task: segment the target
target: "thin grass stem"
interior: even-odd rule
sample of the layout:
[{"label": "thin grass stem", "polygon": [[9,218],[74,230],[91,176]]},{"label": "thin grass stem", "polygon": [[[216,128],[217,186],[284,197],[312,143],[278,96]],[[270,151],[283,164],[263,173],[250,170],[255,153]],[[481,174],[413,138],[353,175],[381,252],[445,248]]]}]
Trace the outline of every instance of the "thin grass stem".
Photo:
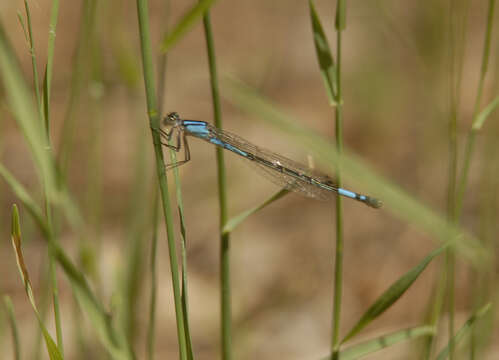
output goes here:
[{"label": "thin grass stem", "polygon": [[45,122],[45,127],[47,131],[47,138],[50,139],[50,111],[50,100],[51,86],[54,52],[56,35],[56,31],[59,9],[59,0],[53,0],[50,19],[49,28],[48,46],[47,53],[47,62],[45,74],[44,97],[44,106],[45,112],[44,116]]},{"label": "thin grass stem", "polygon": [[152,219],[152,225],[151,223],[152,232],[150,259],[150,275],[151,287],[149,307],[149,319],[147,331],[147,348],[146,355],[148,360],[154,360],[155,332],[156,309],[157,291],[157,248],[157,240],[158,236],[157,232],[159,219],[159,196],[157,186],[155,186],[153,191],[154,195]]},{"label": "thin grass stem", "polygon": [[19,337],[19,333],[15,316],[13,303],[10,297],[5,295],[4,298],[4,303],[6,308],[9,321],[12,335],[13,346],[14,352],[14,360],[21,360],[21,347]]},{"label": "thin grass stem", "polygon": [[[49,35],[47,65],[47,70],[45,74],[45,87],[43,105],[43,113],[42,110],[40,96],[39,83],[35,47],[32,30],[31,18],[28,4],[25,2],[29,40],[30,52],[32,60],[32,67],[35,91],[39,113],[39,118],[44,120],[45,141],[46,141],[45,151],[49,152],[49,156],[52,156],[50,137],[49,114],[49,97],[51,73],[55,41],[55,34],[59,4],[59,0],[55,0],[52,5]],[[55,261],[52,247],[55,240],[51,209],[52,197],[50,187],[43,183],[44,200],[45,204],[45,214],[49,230],[48,235],[49,237],[48,241],[49,275],[52,287],[52,293],[57,342],[62,355],[63,355],[63,335],[58,294],[58,286],[57,282]]]},{"label": "thin grass stem", "polygon": [[[159,212],[159,197],[157,180],[154,180],[153,195],[153,204],[152,221],[151,225],[152,229],[152,233],[150,257],[150,279],[151,285],[149,305],[149,318],[147,330],[146,341],[147,346],[146,351],[146,356],[148,360],[153,360],[155,357],[154,347],[155,349],[155,336],[157,292],[158,283],[157,276],[157,242],[158,234]],[[165,86],[166,81],[165,77],[166,73],[167,58],[166,54],[160,54],[158,61],[158,86],[159,114],[163,113]],[[165,11],[164,22],[164,28],[167,29],[169,0],[166,3],[167,10]]]},{"label": "thin grass stem", "polygon": [[[476,97],[475,102],[472,119],[473,126],[479,114],[481,105],[486,73],[488,68],[494,16],[495,0],[489,0],[488,9],[488,13],[485,31],[483,52],[482,57],[481,68]],[[466,191],[468,176],[475,144],[476,136],[480,128],[472,126],[468,134],[465,149],[463,164],[457,187],[456,200],[456,221],[458,222],[461,216],[464,199],[464,195]],[[478,295],[475,301],[475,307],[480,306],[483,301],[485,301],[483,294],[479,286],[481,278],[475,271],[472,276],[477,280],[473,282],[475,289],[474,293]],[[475,327],[471,328],[470,355],[470,359],[475,359],[479,341],[478,341]]]},{"label": "thin grass stem", "polygon": [[[488,68],[493,25],[494,21],[494,16],[495,0],[489,0],[488,11],[485,34],[480,75],[477,91],[472,119],[472,124],[474,124],[479,114],[482,101],[482,97],[486,75]],[[467,136],[467,139],[462,169],[458,184],[456,198],[456,218],[459,220],[462,210],[464,195],[466,190],[469,171],[477,133],[479,129],[473,126]]]},{"label": "thin grass stem", "polygon": [[[458,112],[461,92],[463,59],[465,51],[465,44],[466,32],[468,0],[460,2],[451,1],[449,11],[450,24],[449,33],[450,37],[449,50],[450,71],[449,76],[450,93],[449,130],[449,166],[447,196],[447,213],[449,221],[454,225],[458,223],[457,210],[457,200],[456,196],[457,182],[457,169],[458,159],[457,132]],[[455,296],[455,253],[453,248],[449,248],[446,255],[445,267],[447,274],[447,283],[446,287],[447,295],[448,323],[449,345],[449,359],[453,360],[455,355],[454,340]]]},{"label": "thin grass stem", "polygon": [[[342,287],[343,269],[343,251],[344,247],[343,238],[343,213],[342,200],[341,196],[337,196],[335,205],[336,215],[336,247],[334,269],[334,287],[333,310],[332,349],[332,359],[339,359],[341,305],[343,286]],[[345,28],[346,4],[345,0],[338,0],[337,4],[335,25],[337,38],[336,43],[337,50],[336,53],[336,88],[335,127],[335,137],[338,156],[340,159],[343,149],[342,123],[343,116],[342,79],[341,75],[342,63],[342,32]],[[336,176],[337,186],[342,187],[341,174],[341,160],[339,159],[337,169]]]},{"label": "thin grass stem", "polygon": [[169,196],[167,178],[164,163],[161,141],[159,133],[160,121],[155,90],[154,75],[152,57],[152,50],[149,26],[148,4],[147,0],[137,0],[137,11],[138,17],[144,80],[146,93],[147,105],[149,120],[155,155],[157,172],[164,217],[166,226],[173,291],[175,308],[178,341],[180,357],[182,360],[187,359],[186,354],[186,344],[183,313],[178,270],[178,266],[170,201]]},{"label": "thin grass stem", "polygon": [[[50,232],[52,238],[49,242],[49,271],[53,290],[53,302],[57,342],[60,352],[64,357],[63,336],[63,332],[61,322],[60,306],[59,302],[56,266],[56,261],[54,254],[53,244],[56,240],[54,227],[53,224],[51,204],[52,202],[52,195],[47,187],[45,187],[45,207],[47,222]],[[55,42],[56,31],[59,8],[59,0],[54,0],[52,4],[49,28],[49,32],[47,58],[47,64],[45,73],[44,88],[44,113],[42,117],[44,121],[46,135],[47,151],[52,153],[52,149],[50,137],[50,97],[52,73]],[[54,179],[57,176],[54,169]]]},{"label": "thin grass stem", "polygon": [[[223,231],[228,220],[226,175],[223,150],[216,146],[219,203],[220,209],[220,272],[221,294],[221,337],[222,359],[229,360],[232,358],[232,323],[231,306],[230,263],[230,234]],[[211,26],[210,15],[208,11],[203,15],[203,20],[209,65],[210,77],[214,117],[214,123],[217,128],[222,128],[221,110],[214,44]]]},{"label": "thin grass stem", "polygon": [[82,2],[81,22],[78,39],[78,44],[74,56],[74,62],[72,66],[68,104],[63,121],[58,152],[58,160],[60,176],[64,178],[66,176],[72,155],[75,127],[75,121],[78,105],[81,99],[84,79],[86,72],[85,66],[86,62],[86,57],[89,52],[89,46],[91,34],[94,28],[96,16],[97,4],[96,0]]},{"label": "thin grass stem", "polygon": [[[192,340],[191,341],[189,322],[188,292],[187,259],[187,245],[186,232],[182,193],[179,171],[178,167],[174,167],[173,171],[180,225],[181,241],[181,274],[182,290],[181,295],[184,323],[184,329],[186,345],[186,355],[188,359],[193,359]],[[159,109],[159,113],[163,114],[164,101],[166,89],[166,84],[167,52],[162,52],[159,58],[158,74],[159,82],[158,87]],[[165,29],[164,35],[166,38],[168,31],[168,25],[169,1],[166,1],[166,15],[164,18],[163,25]],[[171,164],[177,163],[177,152],[170,148],[169,151]],[[173,145],[173,138],[169,143]]]},{"label": "thin grass stem", "polygon": [[37,102],[37,107],[41,110],[42,104],[39,81],[38,68],[36,58],[36,52],[35,52],[33,36],[31,21],[31,16],[29,6],[27,0],[24,1],[26,14],[26,18],[28,33],[29,49],[32,62],[33,81],[33,85]]},{"label": "thin grass stem", "polygon": [[[36,57],[36,53],[33,35],[30,10],[28,2],[24,0],[26,15],[27,37],[32,65],[33,84],[37,105],[38,113],[40,121],[45,118],[42,106],[42,101],[40,91],[39,77]],[[48,288],[52,294],[57,337],[58,345],[63,353],[62,329],[60,317],[59,304],[57,293],[57,280],[55,274],[55,265],[51,248],[51,240],[49,239],[48,251],[49,277],[52,286]],[[44,185],[45,215],[49,229],[48,234],[52,233],[51,226],[51,216],[50,197],[48,192],[48,188]],[[47,144],[47,148],[49,148],[50,141],[48,136],[49,132],[47,120],[44,120],[44,129],[46,136]],[[42,333],[40,329],[38,329],[38,340],[37,344],[41,345],[41,337]]]}]

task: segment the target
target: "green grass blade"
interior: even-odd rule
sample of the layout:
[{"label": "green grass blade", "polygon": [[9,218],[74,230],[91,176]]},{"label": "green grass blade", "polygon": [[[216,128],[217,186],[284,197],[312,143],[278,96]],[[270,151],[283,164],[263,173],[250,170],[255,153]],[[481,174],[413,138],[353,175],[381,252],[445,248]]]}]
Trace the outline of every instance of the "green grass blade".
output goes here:
[{"label": "green grass blade", "polygon": [[[153,360],[155,357],[156,323],[157,293],[158,286],[157,265],[158,232],[159,216],[159,188],[156,179],[153,179],[153,204],[151,220],[151,228],[152,230],[149,267],[150,273],[150,286],[149,315],[146,339],[146,356],[147,360]],[[158,67],[158,98],[159,100],[158,111],[161,115],[163,112],[164,102],[166,87],[167,53],[159,54]],[[170,1],[166,1],[162,24],[165,34],[168,30],[170,9]],[[125,59],[132,59],[131,52],[127,52]],[[137,70],[137,78],[140,79],[140,74]],[[173,158],[176,155],[170,152]],[[134,83],[139,82],[134,80]]]},{"label": "green grass blade", "polygon": [[[494,27],[494,16],[495,0],[489,0],[488,14],[487,19],[485,32],[484,45],[482,56],[482,59],[480,75],[474,109],[473,113],[473,117],[475,118],[479,111],[482,101],[482,96],[484,87],[485,79],[488,68],[491,43],[493,27]],[[476,120],[474,118],[474,123]]]},{"label": "green grass blade", "polygon": [[456,194],[454,214],[454,218],[458,221],[460,217],[462,209],[465,190],[467,186],[467,182],[471,160],[473,154],[476,135],[477,131],[481,128],[488,115],[495,109],[497,98],[487,107],[483,111],[479,112],[481,105],[486,73],[487,73],[494,20],[494,16],[495,0],[489,0],[488,14],[487,18],[480,75],[477,90],[472,120],[472,127],[468,135],[466,145],[462,169],[459,179],[459,183]]},{"label": "green grass blade", "polygon": [[[419,337],[432,335],[435,331],[433,327],[429,326],[422,326],[396,331],[392,333],[348,347],[340,352],[340,360],[349,360],[358,359],[388,347],[392,346],[401,342],[415,339]],[[326,360],[330,359],[330,356],[323,359]]]},{"label": "green grass blade", "polygon": [[488,104],[477,116],[472,125],[472,129],[477,131],[481,129],[484,123],[492,112],[496,109],[499,104],[499,96],[498,96]]},{"label": "green grass blade", "polygon": [[[428,299],[428,302],[426,306],[426,314],[424,322],[428,325],[437,328],[438,324],[441,319],[441,314],[444,308],[444,304],[447,280],[445,271],[441,271],[437,281],[433,285],[432,293]],[[419,358],[429,360],[431,356],[434,347],[434,343],[437,337],[436,333],[425,338],[421,346]]]},{"label": "green grass blade", "polygon": [[417,265],[400,278],[383,293],[365,313],[361,318],[348,333],[341,342],[342,343],[346,342],[360,332],[364,328],[377,318],[400,298],[414,282],[432,260],[449,246],[445,245],[435,250],[426,257]]},{"label": "green grass blade", "polygon": [[333,106],[337,104],[336,97],[337,93],[336,84],[336,70],[333,57],[330,50],[328,40],[325,34],[313,2],[310,0],[309,3],[311,20],[314,39],[314,43],[321,73],[327,93],[330,105]]},{"label": "green grass blade", "polygon": [[[343,198],[340,196],[335,196],[335,217],[336,239],[334,258],[334,283],[332,327],[331,346],[333,353],[332,359],[337,359],[340,342],[339,341],[342,299],[343,289],[344,236],[343,225]],[[336,97],[337,105],[334,110],[335,116],[334,126],[335,132],[336,151],[340,160],[335,165],[336,174],[335,179],[338,186],[342,187],[343,180],[341,164],[341,158],[343,151],[343,111],[342,78],[342,31],[345,25],[345,1],[338,0],[336,10],[336,56],[337,61],[336,72]]]},{"label": "green grass blade", "polygon": [[159,211],[159,194],[158,194],[157,185],[154,190],[154,195],[153,208],[151,222],[152,233],[150,259],[150,271],[151,279],[150,277],[151,287],[149,309],[149,317],[147,333],[147,344],[146,355],[148,360],[154,360],[154,354],[155,334],[156,314],[157,292],[158,285],[157,276],[157,254]]},{"label": "green grass blade", "polygon": [[[415,225],[445,244],[450,238],[461,256],[469,260],[477,267],[483,266],[488,257],[483,247],[478,240],[455,225],[450,224],[443,216],[426,206],[393,183],[376,174],[356,156],[345,150],[342,154],[342,177],[353,182],[366,193],[382,200],[384,204],[383,208],[402,220]],[[312,131],[300,125],[298,121],[283,113],[252,89],[237,80],[230,79],[224,83],[227,89],[224,93],[231,102],[243,110],[263,119],[278,128],[292,139],[293,143],[304,148],[322,164],[330,167],[338,162],[338,157],[335,147],[326,139],[316,134]]]},{"label": "green grass blade", "polygon": [[94,295],[83,274],[78,270],[65,253],[62,248],[56,245],[54,249],[54,254],[56,258],[69,280],[76,298],[82,310],[89,318],[96,332],[98,338],[114,359],[121,360],[127,360],[136,358],[127,344],[125,336],[122,332],[118,332],[113,328],[112,319],[107,313],[101,304]]},{"label": "green grass blade", "polygon": [[[1,78],[4,84],[12,112],[28,142],[43,183],[48,192],[55,194],[55,169],[52,158],[46,147],[46,133],[37,115],[28,90],[15,59],[14,54],[9,45],[3,28],[0,24],[0,66]],[[2,167],[0,167],[1,174],[20,198],[34,217],[48,240],[50,233],[48,225],[43,218],[42,212],[37,207],[23,187]],[[69,271],[69,265],[76,271],[62,250],[57,246],[55,251],[59,261],[72,283],[74,279]],[[129,359],[134,357],[128,355],[127,350],[123,350],[118,346],[107,346],[117,359]],[[111,323],[100,306],[96,312],[100,315],[93,317],[100,319],[102,324]],[[95,309],[97,302],[87,286],[83,294],[94,299],[93,304]],[[105,336],[101,336],[100,339],[111,345],[112,341],[107,341]],[[48,342],[48,346],[52,346],[44,333],[44,337]],[[82,291],[75,295],[81,297]],[[108,333],[112,332],[107,325]],[[81,288],[77,283],[76,288]],[[99,324],[96,327],[99,332]]]},{"label": "green grass blade", "polygon": [[337,3],[337,7],[335,19],[335,27],[338,32],[342,31],[346,29],[346,1],[344,0],[338,0]]},{"label": "green grass blade", "polygon": [[456,219],[459,219],[461,214],[465,195],[471,162],[472,155],[474,151],[475,143],[477,134],[490,114],[494,111],[499,104],[499,96],[497,96],[491,103],[474,118],[471,129],[468,135],[466,143],[463,165],[456,192],[456,211],[455,209]]},{"label": "green grass blade", "polygon": [[[48,47],[47,58],[47,62],[44,79],[43,105],[44,113],[39,117],[44,119],[44,125],[46,140],[46,151],[51,154],[50,127],[50,95],[52,72],[56,28],[59,6],[59,0],[54,0],[52,3],[51,15],[49,29]],[[52,236],[49,242],[49,266],[52,283],[52,291],[54,314],[57,338],[57,343],[62,355],[64,355],[63,338],[63,331],[62,329],[58,291],[55,260],[53,259],[52,242],[56,240]],[[52,216],[52,211],[51,207],[52,203],[53,193],[50,186],[48,187],[44,184],[45,210],[45,215],[52,234],[54,234]],[[39,94],[38,77],[35,81],[38,103],[40,107]],[[55,174],[55,163],[54,166],[54,178],[56,178]],[[33,66],[36,72],[36,65]],[[32,49],[33,55],[35,50]]]},{"label": "green grass blade", "polygon": [[18,20],[23,31],[25,38],[26,42],[29,43],[29,37],[27,27],[25,24],[24,19],[21,12],[19,11],[17,11]]},{"label": "green grass blade", "polygon": [[96,27],[95,23],[97,15],[97,0],[84,1],[82,6],[78,38],[75,52],[71,68],[71,76],[68,102],[63,121],[58,152],[59,177],[66,178],[69,165],[71,161],[74,143],[76,120],[76,116],[79,104],[84,94],[89,54],[91,54],[92,34]]},{"label": "green grass blade", "polygon": [[[182,290],[181,299],[183,312],[184,322],[184,331],[186,342],[186,355],[188,360],[194,359],[192,340],[190,332],[189,320],[188,313],[189,315],[188,297],[187,254],[187,245],[184,219],[182,201],[180,201],[178,206],[182,240],[181,241],[181,259],[182,257],[181,272]],[[180,188],[178,186],[176,191],[180,192]],[[177,192],[177,196],[179,195]]]},{"label": "green grass blade", "polygon": [[187,348],[185,336],[184,320],[181,297],[180,284],[178,270],[178,264],[171,207],[168,188],[167,177],[164,162],[162,145],[159,133],[160,121],[154,76],[154,70],[152,58],[153,51],[152,50],[149,26],[148,0],[136,0],[141,48],[144,81],[146,93],[147,109],[155,155],[155,164],[160,190],[164,218],[166,225],[172,283],[174,299],[177,330],[177,335],[179,347],[180,357],[183,360],[187,358]]},{"label": "green grass blade", "polygon": [[36,59],[36,56],[33,35],[32,28],[30,11],[29,6],[26,0],[24,2],[26,14],[27,30],[27,35],[26,33],[26,29],[24,29],[29,44],[32,63],[33,83],[35,93],[37,101],[38,108],[41,109],[41,101],[38,70]]},{"label": "green grass blade", "polygon": [[59,0],[54,0],[52,4],[49,28],[48,46],[47,53],[47,61],[45,71],[44,81],[43,86],[44,90],[43,95],[43,107],[44,113],[45,127],[47,139],[50,139],[50,97],[52,76],[53,62],[55,44],[56,34],[56,30],[58,17],[59,7]]},{"label": "green grass blade", "polygon": [[[174,167],[173,171],[176,190],[177,205],[180,225],[181,243],[181,271],[182,291],[181,298],[184,322],[184,331],[186,342],[186,355],[189,360],[194,358],[193,352],[192,339],[190,334],[188,298],[187,255],[187,242],[185,220],[183,205],[183,201],[180,176],[178,167]],[[177,161],[176,153],[173,149],[169,149],[170,159],[170,163],[176,163]],[[174,142],[172,138],[171,143]]]},{"label": "green grass blade", "polygon": [[[125,360],[134,359],[134,357],[123,340],[122,336],[117,335],[112,326],[111,319],[106,313],[93,294],[83,275],[75,267],[64,252],[55,242],[53,246],[54,255],[67,276],[73,288],[76,297],[84,313],[88,315],[97,333],[99,339],[115,360]],[[17,236],[20,232],[15,225],[18,221],[14,212],[13,221],[13,243],[16,248],[16,253],[21,274],[26,287],[28,296],[33,305],[40,324],[43,325],[42,321],[35,306],[34,300],[28,275],[22,256],[20,249],[20,242],[17,242]],[[44,327],[41,328],[48,350],[54,354],[54,359],[58,359],[63,357],[56,357],[59,350]]]},{"label": "green grass blade", "polygon": [[[449,33],[450,37],[449,42],[448,62],[449,90],[448,139],[449,159],[447,189],[447,203],[446,209],[449,222],[453,225],[459,224],[459,209],[457,192],[458,154],[458,127],[459,107],[461,96],[463,67],[466,44],[466,29],[468,18],[469,0],[463,1],[454,1],[449,3],[448,13],[449,23]],[[445,262],[446,282],[446,309],[448,313],[448,333],[452,339],[454,332],[455,306],[455,282],[456,256],[453,248],[449,248],[447,252]],[[454,359],[454,351],[451,343],[451,359]]]},{"label": "green grass blade", "polygon": [[282,189],[277,192],[261,204],[241,213],[240,214],[229,219],[223,228],[223,234],[228,234],[232,232],[235,228],[250,216],[262,209],[281,198],[290,192],[288,191],[290,190]]},{"label": "green grass blade", "polygon": [[487,314],[491,308],[491,303],[488,303],[471,316],[459,330],[457,331],[444,349],[442,349],[436,359],[439,360],[444,360],[450,355],[450,349],[451,343],[453,347],[457,346],[460,341],[464,338],[471,335],[472,328],[475,324],[475,322]]},{"label": "green grass blade", "polygon": [[42,212],[41,208],[39,207],[25,188],[1,163],[0,165],[0,176],[5,180],[12,190],[14,194],[18,197],[35,221],[44,235],[44,239],[48,239],[49,229]]},{"label": "green grass blade", "polygon": [[169,50],[183,35],[189,31],[204,14],[215,2],[217,0],[201,0],[189,10],[174,27],[164,38],[161,43],[161,52],[165,52]]},{"label": "green grass blade", "polygon": [[140,124],[136,123],[136,136],[133,165],[133,172],[132,189],[130,193],[127,209],[128,211],[126,252],[123,258],[124,265],[119,271],[121,295],[121,300],[117,306],[119,315],[120,327],[123,328],[129,343],[133,345],[134,341],[137,337],[139,329],[138,322],[142,315],[139,306],[145,283],[144,278],[145,274],[144,269],[145,252],[144,241],[149,231],[150,219],[151,214],[146,211],[137,212],[137,209],[149,209],[150,198],[143,194],[148,192],[144,184],[146,184],[149,176],[146,147],[147,143],[147,138],[143,128],[139,128]]},{"label": "green grass blade", "polygon": [[[180,177],[178,167],[173,168],[176,189],[176,193],[181,235],[181,271],[182,291],[181,298],[184,322],[184,330],[186,342],[186,355],[188,360],[194,359],[193,351],[192,338],[190,333],[189,318],[188,296],[187,255],[187,242],[185,221]],[[170,154],[172,163],[176,163],[176,152],[170,149]]]},{"label": "green grass blade", "polygon": [[[70,261],[61,248],[56,245],[55,250],[55,255],[69,279],[75,291],[75,295],[85,313],[89,314],[93,324],[96,329],[100,339],[108,350],[113,354],[116,359],[129,359],[129,356],[123,356],[122,352],[117,348],[114,332],[112,329],[110,320],[105,311],[95,298],[90,289],[83,276]],[[45,234],[44,238],[48,239],[49,231],[41,210],[23,186],[0,164],[0,174],[11,187],[13,191],[33,217],[43,233]]]},{"label": "green grass blade", "polygon": [[53,160],[46,148],[46,143],[45,132],[35,110],[32,98],[22,74],[12,49],[9,44],[2,24],[0,22],[0,78],[3,83],[7,99],[10,106],[10,110],[14,116],[30,148],[38,173],[41,178],[43,183],[51,193],[54,193],[55,186],[54,167]]},{"label": "green grass blade", "polygon": [[[48,46],[47,51],[47,62],[45,74],[45,78],[46,86],[45,84],[46,91],[44,95],[46,98],[46,103],[49,104],[50,100],[50,95],[52,78],[52,74],[54,53],[56,34],[56,30],[58,18],[59,8],[59,0],[53,0],[52,3],[50,19],[49,30]],[[46,128],[49,129],[48,123]],[[48,112],[48,107],[45,111]]]},{"label": "green grass blade", "polygon": [[[232,359],[232,324],[231,273],[230,260],[231,256],[230,235],[222,232],[228,219],[227,192],[224,152],[221,148],[216,147],[215,151],[216,155],[218,188],[219,207],[220,221],[219,219],[220,243],[219,247],[220,255],[220,297],[221,319],[221,359],[228,360]],[[211,27],[210,13],[206,11],[203,16],[203,21],[209,67],[214,119],[215,126],[222,129],[222,117],[219,87],[219,82],[216,63],[215,48]]]},{"label": "green grass blade", "polygon": [[[186,342],[186,355],[188,360],[194,359],[192,340],[189,323],[188,288],[187,253],[187,242],[185,220],[183,205],[183,201],[180,177],[178,167],[175,167],[173,170],[176,189],[176,195],[180,226],[181,242],[181,275],[182,287],[181,300],[183,312],[184,324],[184,331]],[[176,163],[176,152],[170,149],[170,155],[171,163]]]},{"label": "green grass blade", "polygon": [[21,348],[19,339],[19,335],[16,318],[15,319],[14,307],[12,302],[9,296],[5,295],[4,300],[5,307],[7,311],[8,316],[12,335],[14,352],[14,360],[21,360]]},{"label": "green grass blade", "polygon": [[43,334],[49,356],[51,360],[62,360],[63,358],[59,349],[53,340],[45,326],[41,318],[37,308],[32,287],[30,282],[29,275],[23,256],[21,244],[22,241],[20,224],[19,213],[16,205],[14,203],[12,211],[12,215],[11,238],[16,257],[19,272],[25,288],[26,293],[34,311]]}]

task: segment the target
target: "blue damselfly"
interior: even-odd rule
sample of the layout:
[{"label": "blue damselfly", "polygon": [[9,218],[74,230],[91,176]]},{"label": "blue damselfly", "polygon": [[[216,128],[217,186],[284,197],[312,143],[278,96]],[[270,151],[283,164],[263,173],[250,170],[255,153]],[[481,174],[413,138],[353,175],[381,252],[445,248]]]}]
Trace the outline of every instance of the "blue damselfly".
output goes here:
[{"label": "blue damselfly", "polygon": [[[250,161],[262,169],[274,183],[287,189],[307,196],[324,200],[329,200],[337,194],[362,202],[370,207],[377,208],[382,207],[382,202],[375,198],[347,190],[337,186],[329,176],[282,156],[252,144],[238,136],[219,129],[203,121],[181,119],[177,113],[173,112],[164,117],[163,124],[168,130],[159,129],[160,133],[165,141],[161,143],[179,153],[183,142],[185,149],[185,159],[175,163],[166,165],[166,170],[184,164],[190,160],[190,153],[186,135],[196,137],[228,150]],[[170,140],[176,135],[176,145],[170,144]]]}]

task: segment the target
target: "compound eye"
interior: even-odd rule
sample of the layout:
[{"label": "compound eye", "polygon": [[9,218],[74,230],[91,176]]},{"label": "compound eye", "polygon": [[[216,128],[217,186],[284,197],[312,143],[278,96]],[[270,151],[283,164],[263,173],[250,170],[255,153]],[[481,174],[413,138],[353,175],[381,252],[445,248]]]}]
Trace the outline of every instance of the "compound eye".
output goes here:
[{"label": "compound eye", "polygon": [[163,120],[163,124],[166,126],[168,125],[172,125],[176,124],[179,117],[178,113],[174,112],[170,112]]}]

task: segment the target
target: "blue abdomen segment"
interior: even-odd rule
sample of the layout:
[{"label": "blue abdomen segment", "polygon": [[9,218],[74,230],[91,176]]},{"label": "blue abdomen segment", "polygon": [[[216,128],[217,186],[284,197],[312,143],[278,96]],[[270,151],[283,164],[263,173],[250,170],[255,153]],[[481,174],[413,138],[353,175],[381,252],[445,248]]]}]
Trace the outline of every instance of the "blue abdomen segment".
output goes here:
[{"label": "blue abdomen segment", "polygon": [[248,157],[248,153],[245,152],[227,143],[226,143],[215,137],[213,137],[209,139],[210,142],[223,148],[231,151],[239,155],[244,157]]},{"label": "blue abdomen segment", "polygon": [[211,133],[206,122],[201,121],[189,120],[184,120],[182,124],[183,124],[184,128],[190,135],[198,137],[206,140],[211,143],[233,152],[239,155],[244,157],[248,157],[248,153],[241,150],[234,146],[224,142]]},{"label": "blue abdomen segment", "polygon": [[338,192],[340,195],[354,199],[356,199],[358,195],[357,193],[343,189],[344,188],[338,188]]},{"label": "blue abdomen segment", "polygon": [[374,208],[379,208],[382,206],[382,202],[380,200],[364,195],[353,192],[342,188],[338,188],[338,193],[343,196],[363,202],[367,205]]},{"label": "blue abdomen segment", "polygon": [[197,137],[206,138],[209,134],[209,130],[207,127],[207,123],[202,121],[186,120],[184,120],[182,124],[183,124],[185,130],[192,135]]}]

